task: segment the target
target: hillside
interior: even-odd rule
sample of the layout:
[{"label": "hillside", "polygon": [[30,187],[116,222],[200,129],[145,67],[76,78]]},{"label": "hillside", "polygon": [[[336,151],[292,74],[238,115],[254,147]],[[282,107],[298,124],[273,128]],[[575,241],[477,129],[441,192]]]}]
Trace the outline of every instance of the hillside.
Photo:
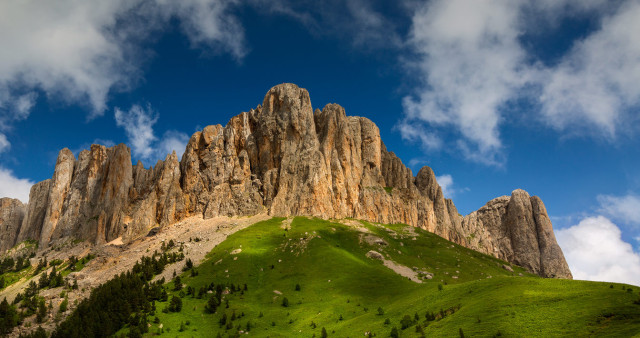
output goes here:
[{"label": "hillside", "polygon": [[[332,221],[297,217],[293,219],[275,218],[257,223],[233,234],[213,249],[201,263],[179,275],[181,290],[176,290],[175,280],[163,285],[168,294],[167,301],[154,302],[156,311],[146,317],[151,326],[148,334],[191,337],[233,336],[249,327],[250,335],[276,337],[320,337],[324,327],[329,336],[354,337],[370,332],[380,337],[387,337],[395,327],[402,337],[420,336],[420,330],[427,336],[457,336],[461,328],[465,336],[545,336],[554,335],[577,336],[631,336],[640,332],[640,317],[639,288],[629,285],[540,278],[515,265],[510,272],[508,263],[454,244],[426,231],[405,225],[383,225],[354,220]],[[220,302],[214,314],[207,313],[206,306],[215,293],[220,288]],[[168,312],[173,295],[181,299],[181,311]],[[386,262],[381,261],[371,251],[379,252]],[[124,328],[120,333],[127,333],[130,329]]]}]

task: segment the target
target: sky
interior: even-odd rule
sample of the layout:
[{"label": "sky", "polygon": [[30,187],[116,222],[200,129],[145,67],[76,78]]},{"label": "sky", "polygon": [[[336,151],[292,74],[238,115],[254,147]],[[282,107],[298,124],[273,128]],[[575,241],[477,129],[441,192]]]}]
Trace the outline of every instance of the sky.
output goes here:
[{"label": "sky", "polygon": [[365,116],[375,122],[388,149],[396,153],[415,174],[424,164],[433,168],[446,196],[453,199],[462,215],[478,209],[488,201],[520,187],[542,198],[554,225],[556,235],[575,278],[640,284],[640,37],[640,0],[472,0],[390,1],[186,0],[54,0],[50,1],[8,0],[0,2],[0,194],[27,202],[31,184],[52,177],[58,150],[67,147],[77,154],[95,142],[109,146],[124,142],[131,147],[133,160],[151,166],[174,150],[181,155],[191,134],[210,124],[225,124],[233,116],[257,106],[272,86],[289,81],[309,90],[313,107],[322,109],[326,103],[340,103],[349,115]]}]

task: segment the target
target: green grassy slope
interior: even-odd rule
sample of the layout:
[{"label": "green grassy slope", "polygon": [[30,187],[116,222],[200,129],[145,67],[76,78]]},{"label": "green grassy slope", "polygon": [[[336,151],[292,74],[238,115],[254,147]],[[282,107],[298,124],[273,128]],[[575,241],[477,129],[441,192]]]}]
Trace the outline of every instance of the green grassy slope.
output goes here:
[{"label": "green grassy slope", "polygon": [[[351,227],[327,221],[298,217],[292,222],[289,230],[284,230],[278,218],[258,223],[231,236],[212,251],[205,262],[197,267],[198,275],[191,278],[189,271],[181,275],[184,284],[197,290],[212,283],[247,286],[247,291],[236,291],[226,295],[216,314],[207,314],[204,310],[208,294],[201,299],[189,295],[183,296],[182,312],[176,313],[162,313],[169,302],[156,302],[158,323],[150,316],[150,334],[161,333],[166,336],[223,337],[236,335],[238,328],[245,330],[249,321],[251,336],[290,337],[320,337],[323,326],[330,337],[356,337],[371,332],[380,337],[388,337],[393,327],[397,327],[400,337],[419,337],[416,326],[420,326],[426,336],[458,336],[461,328],[466,336],[542,336],[557,335],[580,336],[596,335],[631,336],[640,332],[640,305],[635,304],[640,288],[618,284],[542,279],[526,273],[517,266],[512,273],[502,268],[504,262],[456,245],[430,233],[402,225],[383,226],[361,223],[372,234],[384,240],[388,245],[370,244],[363,238],[367,235]],[[433,279],[424,279],[423,283],[415,283],[384,266],[381,261],[365,257],[369,249],[381,252],[399,264],[433,273]],[[223,314],[235,318],[232,330],[218,324]],[[438,320],[426,321],[426,312],[438,314]],[[403,330],[401,321],[405,315],[409,315],[408,328]],[[288,299],[288,307],[282,305],[284,296]],[[174,284],[168,282],[166,290],[171,290]],[[169,299],[180,292],[170,291]]]}]

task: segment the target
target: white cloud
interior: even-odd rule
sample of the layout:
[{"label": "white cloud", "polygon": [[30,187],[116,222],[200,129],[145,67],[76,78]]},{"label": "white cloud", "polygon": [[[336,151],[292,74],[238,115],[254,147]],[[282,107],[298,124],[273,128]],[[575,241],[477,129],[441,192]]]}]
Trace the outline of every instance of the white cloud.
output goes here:
[{"label": "white cloud", "polygon": [[113,0],[109,1],[89,0],[27,1],[0,1],[0,39],[3,51],[0,55],[0,111],[5,111],[5,115],[17,115],[25,117],[35,102],[35,90],[44,93],[51,99],[76,104],[86,104],[92,111],[92,116],[99,116],[106,110],[109,93],[113,90],[125,90],[134,85],[141,75],[139,68],[145,57],[145,52],[141,49],[152,33],[161,29],[172,19],[176,18],[194,47],[205,47],[227,51],[240,58],[244,55],[243,44],[243,31],[229,11],[236,1],[200,0],[169,1],[165,0]]},{"label": "white cloud", "polygon": [[159,143],[158,150],[161,156],[163,153],[164,155],[169,154],[175,151],[179,159],[181,158],[186,148],[186,146],[189,140],[189,136],[187,134],[175,131],[166,131]]},{"label": "white cloud", "polygon": [[433,129],[452,129],[460,134],[459,147],[467,156],[488,164],[496,164],[503,147],[499,134],[499,125],[502,119],[500,109],[531,77],[524,63],[526,56],[518,41],[518,3],[511,1],[491,1],[437,0],[418,8],[414,16],[409,40],[409,44],[419,56],[417,63],[413,66],[420,73],[425,84],[417,90],[416,97],[405,97],[403,101],[406,116],[401,125],[412,125],[414,129],[427,129],[426,125]]},{"label": "white cloud", "polygon": [[266,12],[288,16],[298,21],[314,34],[321,35],[331,35],[348,41],[359,50],[377,48],[395,48],[402,46],[402,40],[397,32],[394,21],[384,15],[384,8],[375,2],[359,0],[326,0],[321,2],[305,0],[254,0],[250,2],[262,12]]},{"label": "white cloud", "polygon": [[557,240],[562,249],[573,275],[575,279],[614,282],[640,285],[640,255],[634,251],[631,245],[622,240],[620,229],[605,216],[586,217],[576,225],[569,228],[555,231]]},{"label": "white cloud", "polygon": [[543,107],[542,111],[548,123],[558,129],[566,129],[577,125],[592,128],[610,138],[615,138],[617,128],[624,126],[634,112],[628,111],[640,104],[640,64],[640,40],[637,35],[640,30],[640,1],[628,1],[625,5],[621,6],[615,14],[602,20],[602,28],[584,39],[576,43],[574,47],[558,66],[550,70],[540,98]]},{"label": "white cloud", "polygon": [[600,212],[613,219],[618,220],[627,224],[632,224],[640,227],[640,197],[635,195],[630,194],[623,196],[599,195],[597,198],[600,204]]},{"label": "white cloud", "polygon": [[76,158],[78,158],[80,152],[84,150],[90,149],[91,144],[97,144],[102,145],[106,147],[111,147],[115,145],[115,142],[111,141],[112,140],[96,138],[91,142],[84,143],[77,147],[72,149],[70,149]]},{"label": "white cloud", "polygon": [[146,108],[134,104],[127,112],[115,107],[114,116],[118,126],[124,128],[130,146],[134,157],[146,162],[165,158],[165,156],[175,150],[179,158],[182,156],[189,138],[186,134],[176,131],[167,131],[160,140],[156,137],[153,128],[158,120],[159,116],[148,104]]},{"label": "white cloud", "polygon": [[9,142],[4,134],[0,133],[0,153],[9,149],[11,144]]},{"label": "white cloud", "polygon": [[149,159],[155,150],[150,145],[158,139],[154,135],[153,126],[157,121],[158,117],[148,104],[146,109],[137,105],[133,105],[128,112],[123,111],[116,107],[115,110],[115,118],[117,126],[124,128],[134,155],[144,159]]},{"label": "white cloud", "polygon": [[455,192],[453,185],[454,184],[452,176],[448,174],[443,174],[445,175],[436,176],[436,179],[442,190],[443,194],[446,198],[452,198]]},{"label": "white cloud", "polygon": [[20,200],[24,203],[28,203],[30,188],[35,183],[27,179],[22,179],[15,177],[11,171],[7,169],[0,167],[0,197],[7,197],[16,198]]},{"label": "white cloud", "polygon": [[[505,159],[503,143],[500,134],[500,127],[511,118],[509,105],[523,98],[532,103],[531,118],[566,135],[587,134],[614,140],[621,129],[628,133],[639,120],[635,111],[640,105],[640,44],[636,31],[640,31],[640,1],[634,0],[610,2],[598,0],[590,1],[528,1],[492,0],[488,1],[436,0],[416,7],[407,43],[415,55],[407,64],[408,70],[419,82],[411,96],[403,98],[405,116],[398,125],[403,138],[421,141],[428,150],[440,149],[432,145],[452,144],[469,160],[492,165],[501,165]],[[521,39],[524,34],[537,34],[540,30],[557,29],[560,21],[569,17],[578,18],[593,17],[600,25],[584,38],[577,40],[556,65],[546,66],[524,48]],[[429,135],[423,139],[420,133]]]}]

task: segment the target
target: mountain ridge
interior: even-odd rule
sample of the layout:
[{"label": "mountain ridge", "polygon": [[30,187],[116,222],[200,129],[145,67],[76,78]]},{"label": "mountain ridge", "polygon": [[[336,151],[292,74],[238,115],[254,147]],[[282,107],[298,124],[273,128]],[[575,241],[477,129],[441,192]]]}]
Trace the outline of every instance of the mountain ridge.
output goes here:
[{"label": "mountain ridge", "polygon": [[312,110],[309,92],[293,84],[281,84],[269,90],[261,105],[230,119],[226,126],[213,125],[193,134],[180,161],[174,152],[148,170],[139,162],[132,166],[130,149],[123,144],[108,148],[96,144],[79,154],[77,160],[67,148],[60,151],[52,178],[35,184],[32,188],[28,205],[2,200],[0,215],[13,215],[0,218],[0,253],[26,239],[38,240],[42,251],[53,242],[76,239],[102,244],[121,237],[125,242],[144,235],[153,227],[170,225],[191,215],[201,215],[205,218],[217,216],[247,216],[265,212],[273,216],[304,215],[338,219],[350,217],[380,223],[403,223],[420,227],[459,244],[522,266],[531,272],[546,277],[571,278],[571,273],[553,234],[552,226],[542,200],[521,190],[514,190],[511,195],[494,199],[478,210],[462,218],[451,200],[445,198],[431,168],[424,166],[415,176],[393,152],[387,151],[376,125],[364,117],[347,116],[343,107],[330,103],[321,110]]}]

